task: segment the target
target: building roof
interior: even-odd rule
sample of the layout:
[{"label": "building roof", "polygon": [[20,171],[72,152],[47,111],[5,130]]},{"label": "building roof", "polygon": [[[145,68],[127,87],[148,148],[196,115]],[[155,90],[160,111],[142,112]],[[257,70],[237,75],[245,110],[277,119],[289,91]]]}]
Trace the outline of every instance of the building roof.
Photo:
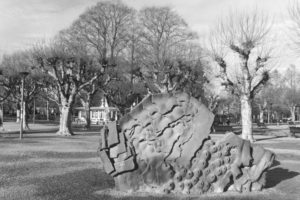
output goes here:
[{"label": "building roof", "polygon": [[[115,111],[119,111],[119,109],[115,107],[104,107],[98,106],[100,107],[90,107],[90,110],[100,110],[98,111],[103,110],[107,110],[107,109]],[[76,107],[73,109],[78,110],[86,110],[85,107]]]}]

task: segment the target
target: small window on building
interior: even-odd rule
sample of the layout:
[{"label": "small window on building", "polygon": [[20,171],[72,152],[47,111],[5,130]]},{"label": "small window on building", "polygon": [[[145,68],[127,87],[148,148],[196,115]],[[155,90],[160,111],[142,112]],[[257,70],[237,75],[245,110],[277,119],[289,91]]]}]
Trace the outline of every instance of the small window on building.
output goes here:
[{"label": "small window on building", "polygon": [[92,118],[98,118],[98,112],[92,111]]}]

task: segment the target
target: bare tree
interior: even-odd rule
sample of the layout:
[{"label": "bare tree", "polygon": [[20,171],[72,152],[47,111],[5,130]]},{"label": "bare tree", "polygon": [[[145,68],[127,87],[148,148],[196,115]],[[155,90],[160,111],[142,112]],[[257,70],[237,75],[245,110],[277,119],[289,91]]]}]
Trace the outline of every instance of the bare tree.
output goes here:
[{"label": "bare tree", "polygon": [[293,1],[290,5],[288,10],[289,12],[290,18],[292,21],[293,22],[290,28],[289,37],[291,40],[291,46],[295,53],[300,53],[300,6],[299,2],[295,1]]},{"label": "bare tree", "polygon": [[118,55],[125,47],[128,41],[129,34],[128,31],[135,12],[133,9],[120,2],[103,1],[98,3],[94,6],[88,9],[72,24],[70,28],[63,30],[60,34],[64,37],[71,43],[75,42],[73,41],[82,42],[89,46],[89,51],[94,52],[94,55],[97,55],[99,61],[102,65],[113,64],[117,64],[115,59]]},{"label": "bare tree", "polygon": [[267,107],[268,105],[267,99],[262,96],[261,98],[257,99],[259,101],[255,102],[258,104],[259,112],[259,121],[260,123],[264,123],[264,115],[265,111],[269,108]]},{"label": "bare tree", "polygon": [[134,82],[137,80],[143,78],[136,73],[139,72],[140,67],[142,63],[142,58],[138,55],[141,51],[141,27],[138,23],[138,20],[135,14],[135,17],[134,17],[129,25],[128,34],[128,38],[126,47],[122,53],[122,58],[124,59],[124,63],[123,64],[125,68],[128,64],[129,69],[127,69],[127,73],[130,75],[131,91],[133,88]]},{"label": "bare tree", "polygon": [[[232,13],[227,17],[223,18],[217,25],[211,35],[210,42],[211,46],[210,50],[212,59],[217,63],[220,70],[219,75],[227,89],[228,89],[239,97],[241,104],[242,128],[242,138],[254,141],[252,130],[252,101],[259,90],[266,84],[269,79],[269,71],[270,69],[267,64],[270,59],[270,52],[266,46],[266,39],[271,27],[271,23],[268,17],[256,11],[252,12]],[[239,62],[231,63],[230,65],[230,60],[239,60]],[[228,68],[232,67],[237,66],[234,70]]]},{"label": "bare tree", "polygon": [[[4,131],[3,120],[4,122],[4,115],[3,104],[10,96],[12,92],[12,91],[11,87],[15,84],[15,80],[14,78],[10,76],[6,76],[6,73],[4,72],[3,71],[4,66],[2,65],[5,63],[3,60],[0,66],[1,69],[0,74],[0,101],[1,105],[0,110],[0,131]],[[4,59],[5,61],[5,58]]]},{"label": "bare tree", "polygon": [[286,71],[281,78],[282,78],[280,89],[279,93],[281,98],[280,99],[282,104],[284,104],[289,110],[291,118],[291,119],[294,123],[296,119],[295,112],[296,114],[296,108],[299,104],[300,100],[300,87],[297,86],[297,82],[299,82],[299,78],[300,76],[299,72],[296,71],[296,67],[295,65],[291,65]]},{"label": "bare tree", "polygon": [[[17,107],[21,107],[21,82],[20,72],[26,71],[30,72],[25,82],[24,87],[24,110],[22,113],[23,123],[23,129],[29,129],[28,122],[28,105],[33,99],[36,94],[41,90],[41,86],[44,79],[44,75],[36,70],[32,69],[34,63],[30,56],[31,55],[29,51],[19,51],[9,55],[5,56],[2,62],[1,69],[3,73],[2,84],[4,88],[5,94],[9,93],[8,97],[10,102],[13,102],[20,105]],[[18,123],[18,118],[17,121]]]},{"label": "bare tree", "polygon": [[48,47],[42,47],[35,49],[34,54],[37,64],[41,70],[49,75],[53,80],[58,90],[61,110],[60,111],[60,125],[59,130],[57,134],[62,135],[72,135],[73,133],[71,127],[72,118],[71,113],[72,107],[73,107],[76,95],[84,88],[90,85],[100,76],[103,71],[103,69],[98,62],[91,58],[83,52],[79,52],[73,51],[73,48],[69,48],[62,43],[58,41],[52,44]]},{"label": "bare tree", "polygon": [[144,69],[141,70],[144,79],[150,79],[153,83],[159,92],[168,92],[176,89],[177,85],[172,79],[171,71],[177,70],[179,75],[181,73],[179,68],[175,69],[174,61],[178,52],[176,49],[182,44],[195,38],[195,34],[189,29],[187,23],[174,11],[168,7],[149,7],[141,10],[139,14],[139,20],[141,28],[140,38],[141,46],[139,55],[143,58]]},{"label": "bare tree", "polygon": [[[116,66],[118,61],[118,56],[125,48],[129,40],[129,30],[134,18],[135,11],[124,4],[120,2],[103,1],[88,9],[67,29],[60,32],[58,36],[64,44],[72,47],[76,51],[86,50],[88,54],[95,56],[103,69],[105,69],[110,66]],[[106,75],[100,79],[106,79],[103,81],[94,81],[92,85],[84,88],[81,90],[80,101],[87,111],[86,115],[87,117],[87,128],[91,127],[89,118],[90,112],[91,100],[96,93],[98,88],[102,86],[98,83],[108,83],[112,78]]]}]

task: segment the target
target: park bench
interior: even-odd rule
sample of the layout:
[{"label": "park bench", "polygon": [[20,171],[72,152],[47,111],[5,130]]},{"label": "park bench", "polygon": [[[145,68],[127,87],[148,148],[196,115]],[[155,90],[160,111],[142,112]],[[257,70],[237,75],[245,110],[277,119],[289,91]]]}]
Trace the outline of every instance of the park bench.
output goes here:
[{"label": "park bench", "polygon": [[231,126],[221,126],[215,125],[212,127],[212,131],[215,132],[233,132],[233,127]]},{"label": "park bench", "polygon": [[261,122],[263,123],[260,122],[257,122],[257,126],[260,128],[267,128],[265,124],[266,123]]},{"label": "park bench", "polygon": [[297,133],[300,133],[300,127],[292,126],[289,127],[290,131],[290,135],[289,136],[295,137],[296,132]]}]

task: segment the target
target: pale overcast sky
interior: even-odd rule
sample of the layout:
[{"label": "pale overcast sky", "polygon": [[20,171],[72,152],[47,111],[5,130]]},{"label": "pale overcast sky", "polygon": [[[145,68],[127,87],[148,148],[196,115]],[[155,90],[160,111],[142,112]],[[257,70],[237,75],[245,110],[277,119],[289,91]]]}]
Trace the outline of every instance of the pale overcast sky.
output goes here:
[{"label": "pale overcast sky", "polygon": [[[98,0],[0,0],[0,56],[5,53],[9,53],[21,49],[25,49],[29,47],[38,40],[50,38],[60,30],[69,26],[86,8],[95,4]],[[288,23],[288,13],[287,11],[290,0],[123,0],[123,2],[137,9],[147,6],[153,6],[151,5],[162,6],[166,5],[170,6],[180,14],[185,19],[192,29],[198,32],[200,36],[205,36],[210,28],[218,18],[225,14],[230,10],[244,10],[257,8],[266,12],[275,19],[274,30],[279,33],[280,40],[279,45],[282,47],[287,40],[281,38],[286,38],[285,34],[286,26]],[[291,59],[284,58],[285,62],[291,63],[296,62],[294,58],[289,57],[285,51],[283,56],[287,56]]]}]

